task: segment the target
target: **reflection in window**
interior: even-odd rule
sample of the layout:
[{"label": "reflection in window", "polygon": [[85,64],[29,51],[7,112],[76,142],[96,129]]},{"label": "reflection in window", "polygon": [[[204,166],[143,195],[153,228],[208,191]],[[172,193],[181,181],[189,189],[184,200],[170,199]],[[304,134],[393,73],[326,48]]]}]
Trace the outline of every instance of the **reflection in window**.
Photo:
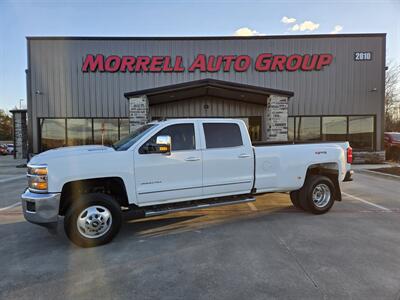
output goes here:
[{"label": "reflection in window", "polygon": [[346,141],[347,139],[347,118],[345,117],[339,116],[337,117],[323,117],[322,120],[322,139],[325,141]]},{"label": "reflection in window", "polygon": [[293,141],[295,138],[294,133],[295,135],[295,127],[294,129],[295,122],[295,118],[293,117],[288,117],[288,139],[289,141]]},{"label": "reflection in window", "polygon": [[41,129],[41,151],[45,151],[49,149],[61,147],[65,145],[65,119],[41,119],[40,125]]},{"label": "reflection in window", "polygon": [[216,148],[235,147],[243,145],[242,137],[239,125],[232,123],[203,123],[203,126],[206,143],[206,148],[209,149]]},{"label": "reflection in window", "polygon": [[119,139],[121,139],[129,135],[129,119],[120,119],[120,134]]},{"label": "reflection in window", "polygon": [[248,129],[251,140],[252,141],[261,141],[262,137],[262,133],[261,129],[262,125],[262,117],[260,116],[253,116],[248,118],[249,120],[249,124]]},{"label": "reflection in window", "polygon": [[67,146],[85,145],[92,144],[92,119],[67,119]]},{"label": "reflection in window", "polygon": [[320,117],[296,117],[296,139],[302,141],[315,140],[319,140],[321,139],[320,132]]},{"label": "reflection in window", "polygon": [[373,150],[374,146],[374,116],[349,116],[349,140],[351,147],[356,150]]},{"label": "reflection in window", "polygon": [[118,119],[94,119],[93,121],[94,139],[94,143],[96,144],[107,145],[107,146],[111,145],[115,142],[118,141]]}]

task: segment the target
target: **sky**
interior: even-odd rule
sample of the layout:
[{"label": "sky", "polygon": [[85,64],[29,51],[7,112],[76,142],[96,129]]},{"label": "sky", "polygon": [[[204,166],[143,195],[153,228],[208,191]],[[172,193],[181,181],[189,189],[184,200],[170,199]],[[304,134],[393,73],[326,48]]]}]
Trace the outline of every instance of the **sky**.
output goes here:
[{"label": "sky", "polygon": [[0,0],[0,108],[8,110],[20,105],[20,99],[24,99],[21,105],[26,106],[26,89],[25,70],[27,66],[27,57],[26,36],[209,36],[254,35],[319,34],[354,33],[387,33],[387,62],[400,63],[400,0],[318,0],[305,0],[301,1],[289,0],[278,1],[258,0],[241,1],[237,0],[170,1],[98,0]]}]

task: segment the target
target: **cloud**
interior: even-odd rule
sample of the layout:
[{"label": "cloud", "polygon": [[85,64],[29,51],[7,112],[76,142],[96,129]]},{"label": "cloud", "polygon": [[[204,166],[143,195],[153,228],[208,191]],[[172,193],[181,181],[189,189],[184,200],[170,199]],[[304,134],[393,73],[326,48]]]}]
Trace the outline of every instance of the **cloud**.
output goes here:
[{"label": "cloud", "polygon": [[292,26],[291,29],[293,31],[298,31],[300,28],[301,27],[297,24],[296,24]]},{"label": "cloud", "polygon": [[339,25],[335,25],[334,28],[330,33],[332,34],[336,34],[342,31],[343,30],[343,26]]},{"label": "cloud", "polygon": [[247,27],[243,27],[238,29],[234,32],[235,37],[236,36],[251,36],[266,35],[251,29]]},{"label": "cloud", "polygon": [[313,31],[319,28],[320,24],[312,22],[313,21],[304,21],[304,22],[300,24],[296,24],[291,27],[291,30],[294,31]]},{"label": "cloud", "polygon": [[282,16],[281,22],[285,24],[290,24],[296,22],[296,19],[294,18],[290,18],[286,16],[284,16],[283,18]]}]

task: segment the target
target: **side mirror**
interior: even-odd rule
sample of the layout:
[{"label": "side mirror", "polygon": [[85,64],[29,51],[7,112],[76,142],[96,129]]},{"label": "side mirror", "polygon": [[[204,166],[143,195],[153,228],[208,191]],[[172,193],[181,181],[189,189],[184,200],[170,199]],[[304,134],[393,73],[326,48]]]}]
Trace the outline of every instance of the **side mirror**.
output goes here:
[{"label": "side mirror", "polygon": [[163,153],[170,154],[171,150],[171,137],[167,135],[163,136],[157,136],[156,143],[158,149],[158,153]]},{"label": "side mirror", "polygon": [[165,154],[169,155],[171,151],[171,137],[169,136],[157,136],[156,143],[150,143],[146,145],[145,145],[139,150],[141,154],[154,154],[158,153]]}]

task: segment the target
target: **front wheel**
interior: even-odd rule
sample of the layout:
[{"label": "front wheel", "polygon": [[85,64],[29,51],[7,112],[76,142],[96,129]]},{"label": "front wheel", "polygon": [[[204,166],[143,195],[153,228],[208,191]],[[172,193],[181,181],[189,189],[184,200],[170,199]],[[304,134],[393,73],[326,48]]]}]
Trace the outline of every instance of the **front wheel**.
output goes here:
[{"label": "front wheel", "polygon": [[92,247],[108,243],[115,237],[119,230],[122,222],[121,210],[119,204],[109,195],[98,193],[80,195],[73,203],[66,213],[64,221],[64,230],[69,239],[75,244],[82,247]]},{"label": "front wheel", "polygon": [[334,201],[335,189],[334,185],[332,181],[329,177],[321,175],[310,175],[307,179],[304,185],[299,194],[300,198],[300,204],[305,210],[309,211],[314,214],[323,214],[329,211],[333,205]]}]

